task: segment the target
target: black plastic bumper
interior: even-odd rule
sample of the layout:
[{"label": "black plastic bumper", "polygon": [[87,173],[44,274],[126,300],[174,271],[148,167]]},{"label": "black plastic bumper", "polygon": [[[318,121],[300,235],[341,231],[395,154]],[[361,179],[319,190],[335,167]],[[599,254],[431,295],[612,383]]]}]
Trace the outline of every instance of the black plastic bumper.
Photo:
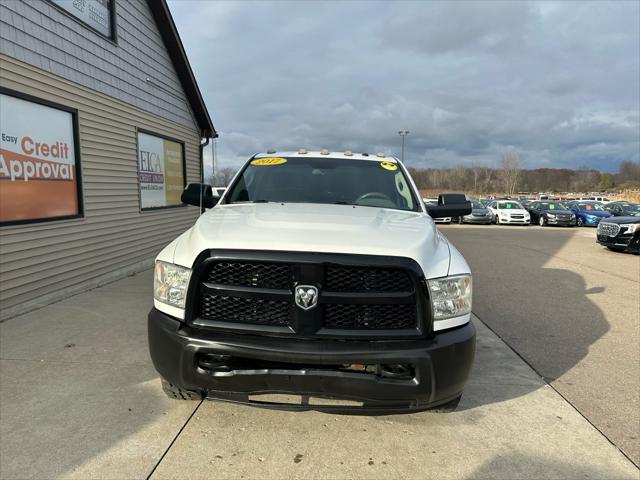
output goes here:
[{"label": "black plastic bumper", "polygon": [[493,221],[491,217],[490,216],[486,217],[480,217],[467,216],[463,217],[463,223],[478,224],[491,224]]},{"label": "black plastic bumper", "polygon": [[[475,349],[475,329],[472,323],[438,334],[432,339],[381,341],[361,341],[311,340],[251,335],[242,335],[195,330],[153,308],[148,317],[149,348],[152,360],[160,375],[173,384],[185,389],[206,391],[209,398],[245,403],[261,403],[249,400],[249,395],[276,393],[351,400],[362,402],[358,409],[369,412],[406,411],[420,410],[448,402],[461,394],[472,366]],[[227,372],[220,376],[202,366],[202,358],[210,355],[219,355],[267,364],[286,364],[286,368],[270,368]],[[415,374],[409,379],[382,378],[370,373],[332,370],[332,366],[345,364],[412,364]],[[305,407],[320,410],[337,410],[313,405]],[[289,404],[283,404],[283,408],[294,408]]]},{"label": "black plastic bumper", "polygon": [[597,235],[596,240],[601,245],[634,253],[640,253],[640,231],[633,234],[619,235],[615,237],[609,237],[605,235]]},{"label": "black plastic bumper", "polygon": [[566,227],[574,226],[577,224],[575,219],[571,220],[548,219],[548,225],[563,226],[568,226]]}]

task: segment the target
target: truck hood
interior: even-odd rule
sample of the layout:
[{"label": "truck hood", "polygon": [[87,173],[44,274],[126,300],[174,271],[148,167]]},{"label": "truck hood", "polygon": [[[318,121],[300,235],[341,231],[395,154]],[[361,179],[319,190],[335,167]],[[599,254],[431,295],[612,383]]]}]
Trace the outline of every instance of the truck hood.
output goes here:
[{"label": "truck hood", "polygon": [[213,249],[295,251],[396,256],[412,258],[421,266],[427,278],[447,276],[450,264],[450,251],[448,242],[438,231],[429,216],[422,212],[407,212],[381,208],[341,205],[261,203],[247,204],[219,205],[203,214],[192,228],[179,237],[160,254],[157,258],[192,268],[195,259],[202,251]]}]

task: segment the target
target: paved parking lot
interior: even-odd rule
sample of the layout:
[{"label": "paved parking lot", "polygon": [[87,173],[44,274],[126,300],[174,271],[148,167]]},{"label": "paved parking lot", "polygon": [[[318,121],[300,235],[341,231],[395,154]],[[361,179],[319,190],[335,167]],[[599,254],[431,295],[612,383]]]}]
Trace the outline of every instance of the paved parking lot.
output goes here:
[{"label": "paved parking lot", "polygon": [[[559,247],[550,253],[523,253],[518,247],[503,260],[492,257],[492,242],[517,244],[524,241],[515,227],[450,226],[442,228],[469,258],[476,275],[475,313],[512,344],[523,349],[520,353],[572,403],[566,400],[477,318],[478,348],[472,376],[459,410],[451,414],[424,413],[381,417],[338,416],[315,412],[293,413],[211,402],[178,402],[165,399],[146,349],[146,314],[151,304],[150,271],[97,289],[0,324],[0,478],[66,478],[342,478],[639,478],[639,470],[579,412],[596,422],[581,402],[598,412],[605,407],[586,394],[595,387],[591,376],[606,383],[608,399],[618,401],[619,414],[610,417],[614,423],[625,414],[633,434],[634,406],[633,362],[638,365],[633,346],[633,328],[625,328],[627,320],[615,323],[614,319],[630,313],[626,303],[613,315],[596,313],[617,303],[602,297],[633,295],[633,264],[638,257],[610,257],[616,266],[612,274],[591,275],[592,259],[580,264],[559,264],[573,255],[572,241],[581,242],[582,231],[544,231],[562,247],[569,245],[569,254]],[[544,310],[535,309],[536,302],[519,300],[514,294],[525,290],[533,295],[542,288],[541,293],[572,292],[575,315],[559,310],[560,300],[551,295]],[[534,357],[543,343],[533,347],[527,340],[530,335],[552,338],[560,334],[569,360],[564,359],[550,346]],[[548,317],[559,323],[582,317],[573,336],[547,329]],[[539,240],[531,226],[532,251],[548,252],[553,249]],[[537,269],[548,270],[546,278],[553,290],[537,284]],[[611,349],[617,345],[629,368],[611,364],[621,360]],[[511,277],[514,262],[524,262],[517,279]],[[500,271],[513,280],[511,285],[499,284]],[[522,322],[527,328],[509,330],[510,323]],[[629,389],[625,399],[619,389]],[[577,345],[567,338],[580,338]]]},{"label": "paved parking lot", "polygon": [[595,228],[584,228],[451,225],[441,229],[466,257],[474,274],[474,312],[529,363],[543,377],[639,466],[640,464],[640,256],[612,252],[595,243]]}]

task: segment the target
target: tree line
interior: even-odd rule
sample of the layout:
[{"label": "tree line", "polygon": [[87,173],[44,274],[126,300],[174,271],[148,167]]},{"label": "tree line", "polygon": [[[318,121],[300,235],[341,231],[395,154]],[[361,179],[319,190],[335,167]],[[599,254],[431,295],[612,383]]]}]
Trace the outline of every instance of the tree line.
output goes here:
[{"label": "tree line", "polygon": [[506,154],[495,168],[483,165],[473,165],[469,167],[437,168],[408,168],[419,190],[456,191],[472,192],[478,194],[501,193],[512,195],[518,192],[575,192],[618,191],[630,189],[640,189],[640,162],[623,161],[620,165],[617,173],[609,173],[586,167],[575,169],[562,169],[546,168],[526,169],[517,154]]}]

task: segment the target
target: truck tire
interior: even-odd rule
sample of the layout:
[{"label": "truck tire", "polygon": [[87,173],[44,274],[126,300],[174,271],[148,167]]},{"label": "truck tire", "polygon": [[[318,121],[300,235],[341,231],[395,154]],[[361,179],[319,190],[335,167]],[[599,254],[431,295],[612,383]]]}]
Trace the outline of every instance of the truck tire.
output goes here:
[{"label": "truck tire", "polygon": [[169,398],[177,400],[201,400],[205,397],[201,392],[190,390],[183,389],[174,385],[170,383],[164,379],[161,379],[162,384],[162,388],[164,392]]},{"label": "truck tire", "polygon": [[450,413],[456,410],[458,406],[461,399],[462,395],[455,398],[444,404],[434,407],[428,410],[437,413]]}]

